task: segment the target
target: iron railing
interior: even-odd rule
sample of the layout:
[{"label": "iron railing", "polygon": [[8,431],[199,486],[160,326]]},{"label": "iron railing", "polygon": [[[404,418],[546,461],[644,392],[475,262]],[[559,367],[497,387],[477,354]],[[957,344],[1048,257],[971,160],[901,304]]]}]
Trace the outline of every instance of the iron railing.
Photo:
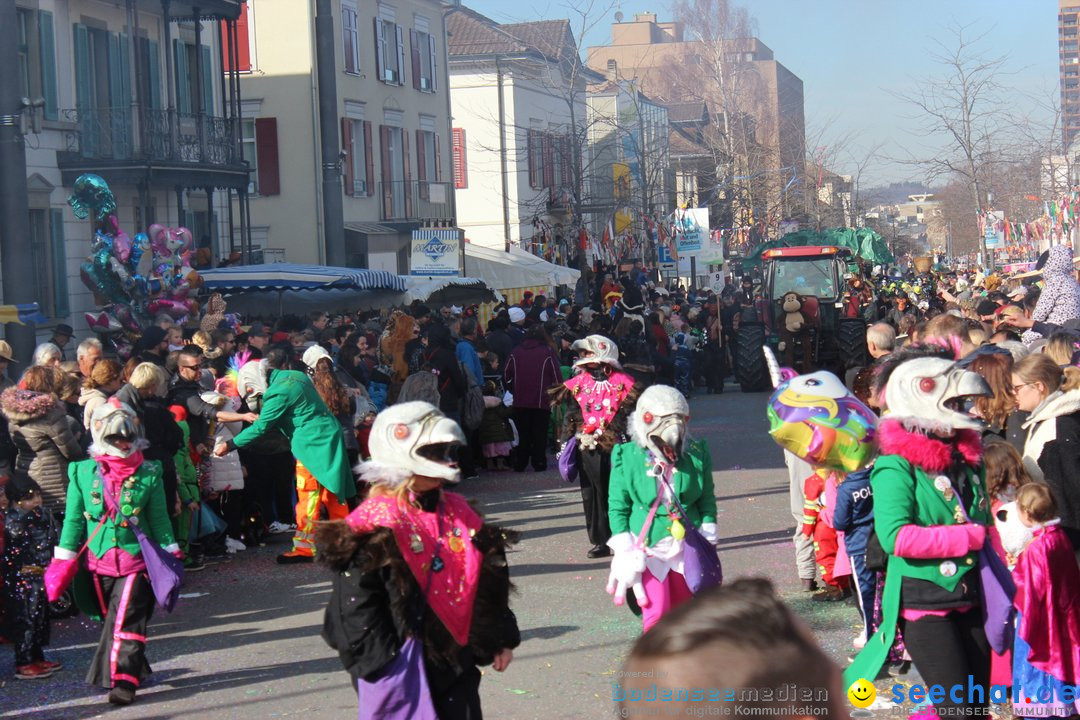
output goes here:
[{"label": "iron railing", "polygon": [[381,200],[381,219],[386,221],[401,220],[451,220],[452,185],[447,182],[409,181],[386,181],[378,183]]},{"label": "iron railing", "polygon": [[145,160],[219,166],[234,166],[242,163],[237,120],[213,116],[182,114],[176,111],[155,109],[123,107],[62,111],[61,118],[74,124],[75,128],[68,132],[67,150],[83,159],[100,160]]}]

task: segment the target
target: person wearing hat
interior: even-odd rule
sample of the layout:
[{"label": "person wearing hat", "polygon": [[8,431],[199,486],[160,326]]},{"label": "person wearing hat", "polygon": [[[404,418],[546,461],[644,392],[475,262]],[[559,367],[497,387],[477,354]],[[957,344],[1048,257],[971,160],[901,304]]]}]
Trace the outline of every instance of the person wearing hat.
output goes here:
[{"label": "person wearing hat", "polygon": [[513,342],[514,347],[518,346],[524,339],[525,334],[524,325],[526,318],[526,314],[525,310],[517,306],[509,307],[508,313],[510,324],[508,332]]},{"label": "person wearing hat", "polygon": [[169,351],[168,332],[157,326],[150,326],[144,331],[136,348],[140,362],[149,362],[164,368],[165,364],[165,358]]},{"label": "person wearing hat", "polygon": [[60,349],[62,361],[67,360],[66,351],[66,347],[73,336],[73,328],[69,325],[62,323],[55,326],[53,333],[49,341],[55,345]]},{"label": "person wearing hat", "polygon": [[10,344],[6,341],[0,340],[0,392],[15,385],[14,381],[7,376],[7,370],[11,362],[14,362],[13,350]]},{"label": "person wearing hat", "polygon": [[47,677],[63,667],[59,663],[45,660],[42,648],[50,643],[49,611],[44,584],[44,571],[51,559],[58,537],[58,529],[52,513],[44,506],[40,487],[27,475],[17,472],[4,487],[9,504],[3,512],[2,543],[3,551],[0,555],[0,586],[5,588],[4,616],[7,622],[7,633],[13,642],[15,658],[15,676],[19,679],[37,679]]},{"label": "person wearing hat", "polygon": [[247,332],[248,345],[252,348],[256,349],[265,354],[267,346],[270,342],[271,335],[269,329],[262,322],[255,322],[250,327]]}]

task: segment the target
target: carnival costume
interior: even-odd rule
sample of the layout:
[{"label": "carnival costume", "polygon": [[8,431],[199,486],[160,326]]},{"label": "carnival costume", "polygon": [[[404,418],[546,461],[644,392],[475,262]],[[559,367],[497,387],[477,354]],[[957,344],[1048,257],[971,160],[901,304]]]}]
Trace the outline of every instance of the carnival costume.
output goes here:
[{"label": "carnival costume", "polygon": [[138,418],[130,407],[111,398],[96,409],[91,418],[91,459],[70,464],[65,517],[59,543],[54,552],[55,562],[75,559],[84,540],[88,551],[88,567],[93,574],[92,584],[99,611],[105,619],[99,644],[86,679],[88,683],[114,689],[108,699],[117,704],[129,704],[134,698],[134,690],[151,671],[145,656],[147,626],[156,602],[140,544],[132,525],[137,526],[149,539],[177,557],[180,553],[165,504],[161,464],[143,460],[141,449],[145,443]]},{"label": "carnival costume", "polygon": [[[875,504],[875,530],[888,559],[882,603],[882,624],[845,673],[845,682],[875,677],[885,661],[899,624],[909,653],[926,684],[950,687],[957,683],[988,686],[990,663],[988,633],[996,649],[1005,644],[1004,631],[1012,618],[1002,617],[1000,561],[987,543],[986,525],[990,522],[989,501],[984,488],[980,423],[960,409],[966,398],[991,394],[983,378],[954,364],[947,351],[924,346],[894,353],[881,367],[888,413],[878,426],[879,453],[870,478]],[[972,708],[947,697],[939,703],[947,714],[970,712]],[[1011,602],[1005,599],[1005,616],[1011,612]]]},{"label": "carnival costume", "polygon": [[717,540],[716,503],[712,478],[712,463],[706,442],[687,440],[689,406],[682,393],[670,386],[653,385],[641,394],[630,422],[631,441],[617,445],[612,455],[609,506],[610,523],[613,534],[607,544],[614,552],[607,589],[615,598],[616,604],[621,604],[628,589],[633,590],[643,615],[643,628],[646,632],[668,611],[690,598],[692,593],[684,574],[684,539],[688,531],[699,531],[710,544]]},{"label": "carnival costume", "polygon": [[371,494],[342,522],[323,523],[318,530],[319,559],[336,571],[322,636],[336,650],[359,692],[360,717],[393,720],[410,718],[480,718],[479,666],[491,663],[496,655],[521,643],[516,620],[509,607],[510,579],[504,550],[516,540],[516,534],[486,523],[462,496],[438,488],[418,494],[405,488],[418,476],[456,483],[461,475],[453,456],[466,439],[459,426],[427,402],[393,404],[377,416],[370,434],[371,460],[358,466],[363,479],[372,484]]},{"label": "carnival costume", "polygon": [[611,536],[608,501],[611,454],[614,447],[625,440],[626,419],[632,409],[640,391],[631,376],[621,371],[618,347],[611,339],[600,335],[590,335],[574,343],[571,348],[581,355],[574,365],[580,372],[551,391],[552,404],[565,403],[568,407],[560,437],[566,444],[562,452],[572,452],[581,489],[588,536],[593,546],[589,556],[598,557],[608,554],[606,545]]}]

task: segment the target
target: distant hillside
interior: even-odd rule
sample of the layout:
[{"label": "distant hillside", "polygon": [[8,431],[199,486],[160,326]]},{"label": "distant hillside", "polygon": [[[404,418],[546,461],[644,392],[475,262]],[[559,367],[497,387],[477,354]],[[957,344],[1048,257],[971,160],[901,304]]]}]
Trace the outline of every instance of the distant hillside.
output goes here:
[{"label": "distant hillside", "polygon": [[934,190],[921,183],[911,182],[896,182],[883,187],[863,189],[860,194],[870,204],[885,204],[890,205],[905,202],[909,195],[933,192]]}]

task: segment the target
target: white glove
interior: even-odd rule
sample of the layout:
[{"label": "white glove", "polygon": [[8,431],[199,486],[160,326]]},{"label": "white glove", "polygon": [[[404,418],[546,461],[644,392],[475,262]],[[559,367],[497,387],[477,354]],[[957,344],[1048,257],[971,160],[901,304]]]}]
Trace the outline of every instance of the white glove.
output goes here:
[{"label": "white glove", "polygon": [[642,582],[642,575],[645,569],[645,551],[636,546],[632,535],[628,531],[612,537],[608,543],[614,553],[606,591],[613,596],[614,604],[624,605],[627,588],[632,588],[640,607],[647,607],[649,603]]},{"label": "white glove", "polygon": [[76,552],[68,550],[57,545],[54,548],[54,558],[58,560],[72,560],[76,558],[78,554]]},{"label": "white glove", "polygon": [[711,543],[714,544],[718,541],[718,532],[716,523],[703,523],[698,529],[704,538]]}]

